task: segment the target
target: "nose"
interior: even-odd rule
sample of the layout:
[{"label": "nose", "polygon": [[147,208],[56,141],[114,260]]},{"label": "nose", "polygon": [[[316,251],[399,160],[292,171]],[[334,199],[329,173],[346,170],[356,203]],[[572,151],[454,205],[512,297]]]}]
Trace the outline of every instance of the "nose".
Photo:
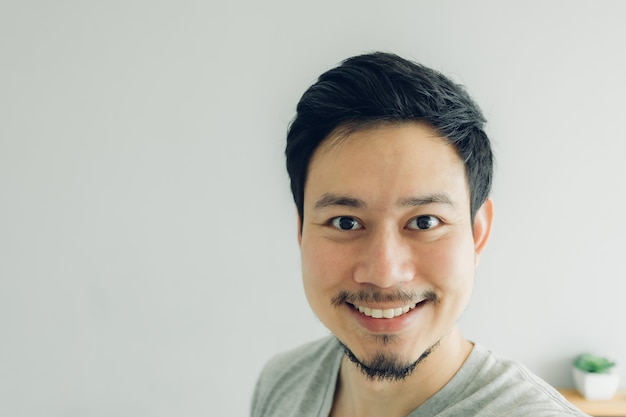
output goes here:
[{"label": "nose", "polygon": [[415,272],[413,262],[414,255],[410,243],[402,235],[401,231],[395,230],[392,226],[367,236],[364,240],[361,255],[354,271],[354,280],[361,284],[370,284],[380,288],[390,288],[411,281],[414,277]]}]

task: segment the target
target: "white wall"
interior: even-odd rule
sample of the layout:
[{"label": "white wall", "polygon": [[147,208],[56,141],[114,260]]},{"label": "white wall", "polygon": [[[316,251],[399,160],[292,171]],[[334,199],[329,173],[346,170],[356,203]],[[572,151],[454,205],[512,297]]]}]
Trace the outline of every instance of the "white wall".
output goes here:
[{"label": "white wall", "polygon": [[473,300],[461,323],[467,335],[504,356],[520,360],[554,385],[571,385],[567,365],[574,355],[588,349],[619,359],[626,381],[625,220],[626,60],[626,3],[619,1],[334,1],[299,2],[282,0],[236,2],[176,1],[5,1],[0,1],[0,416],[246,416],[255,378],[269,356],[326,333],[309,309],[301,290],[295,219],[282,155],[285,130],[300,95],[321,73],[349,55],[376,50],[393,51],[437,68],[467,86],[485,111],[498,160],[494,198],[497,205],[496,224],[488,251],[483,257]]}]

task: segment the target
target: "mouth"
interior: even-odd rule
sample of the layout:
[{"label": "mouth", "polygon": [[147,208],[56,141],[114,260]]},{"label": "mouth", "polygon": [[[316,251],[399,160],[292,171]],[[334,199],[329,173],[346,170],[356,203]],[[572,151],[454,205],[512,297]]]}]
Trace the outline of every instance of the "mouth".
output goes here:
[{"label": "mouth", "polygon": [[403,306],[392,308],[383,309],[373,308],[368,307],[359,305],[350,304],[354,309],[358,311],[365,316],[377,319],[390,319],[398,317],[403,315],[409,312],[418,306],[424,303],[427,300],[423,300],[417,303],[408,304]]}]

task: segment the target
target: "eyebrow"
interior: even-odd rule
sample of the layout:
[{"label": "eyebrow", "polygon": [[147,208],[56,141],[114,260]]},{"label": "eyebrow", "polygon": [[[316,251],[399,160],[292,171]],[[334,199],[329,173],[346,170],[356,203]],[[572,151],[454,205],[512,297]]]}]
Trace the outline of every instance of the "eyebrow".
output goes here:
[{"label": "eyebrow", "polygon": [[367,206],[364,201],[360,199],[329,193],[325,193],[315,204],[315,209],[320,209],[325,208],[331,206],[343,206],[355,208],[363,208]]},{"label": "eyebrow", "polygon": [[441,204],[448,205],[454,207],[455,205],[453,201],[450,196],[446,193],[434,193],[426,195],[415,197],[400,199],[397,204],[402,207],[413,206],[420,206],[430,204]]},{"label": "eyebrow", "polygon": [[[455,204],[447,193],[434,193],[422,196],[403,198],[399,199],[396,204],[401,207],[416,207],[431,204],[442,204],[454,207]],[[356,208],[365,208],[367,205],[364,200],[343,195],[339,195],[331,193],[326,193],[315,203],[314,208],[317,209],[322,209],[331,206],[342,206]]]}]

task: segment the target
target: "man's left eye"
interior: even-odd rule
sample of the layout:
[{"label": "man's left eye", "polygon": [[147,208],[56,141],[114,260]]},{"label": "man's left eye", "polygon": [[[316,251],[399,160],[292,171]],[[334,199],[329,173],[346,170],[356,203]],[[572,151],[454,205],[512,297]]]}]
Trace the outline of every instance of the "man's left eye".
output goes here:
[{"label": "man's left eye", "polygon": [[440,224],[441,222],[437,217],[430,215],[425,215],[423,216],[419,216],[415,218],[410,221],[407,227],[410,229],[423,230],[427,230],[432,228]]}]

